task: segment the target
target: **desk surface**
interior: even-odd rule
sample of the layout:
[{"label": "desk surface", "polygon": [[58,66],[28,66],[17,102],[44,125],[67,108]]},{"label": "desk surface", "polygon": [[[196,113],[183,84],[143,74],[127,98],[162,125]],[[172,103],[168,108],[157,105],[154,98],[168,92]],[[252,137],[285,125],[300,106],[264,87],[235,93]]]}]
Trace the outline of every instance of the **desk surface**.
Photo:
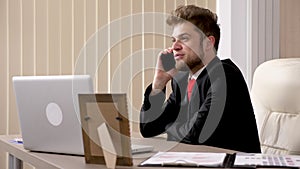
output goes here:
[{"label": "desk surface", "polygon": [[[86,164],[83,156],[76,156],[55,154],[32,152],[24,149],[22,144],[12,143],[11,141],[18,136],[10,135],[0,135],[0,151],[8,152],[24,162],[29,163],[38,168],[56,169],[60,168],[64,168],[69,169],[67,168],[78,169],[93,169],[106,168],[105,165],[93,164]],[[138,143],[148,145],[154,145],[155,148],[153,152],[149,153],[135,154],[133,156],[133,160],[134,166],[130,167],[121,166],[117,166],[117,168],[142,168],[136,166],[147,158],[159,151],[189,151],[194,152],[192,151],[205,152],[219,152],[234,153],[234,151],[223,149],[206,146],[194,145],[190,145],[174,142],[165,141],[165,139],[159,138],[152,138],[150,139],[132,139],[132,142],[138,144]],[[145,169],[149,167],[141,167]],[[158,169],[160,167],[154,167]]]},{"label": "desk surface", "polygon": [[[12,143],[11,141],[18,136],[10,135],[0,135],[0,151],[7,152],[16,157],[24,162],[31,164],[37,168],[58,169],[64,168],[67,169],[71,168],[74,169],[93,169],[106,168],[106,165],[92,164],[86,164],[83,156],[76,156],[55,154],[45,153],[31,152],[24,149],[22,144]],[[138,144],[152,145],[155,147],[154,151],[150,153],[146,153],[138,154],[133,155],[133,160],[134,166],[129,167],[121,166],[117,166],[118,169],[125,168],[133,168],[146,169],[151,167],[138,167],[137,165],[139,164],[147,158],[159,151],[175,151],[198,152],[212,152],[223,153],[221,152],[230,153],[235,153],[235,151],[212,147],[199,145],[190,145],[174,142],[165,141],[165,139],[159,138],[146,139],[132,139],[132,142]],[[167,168],[165,167],[154,167],[157,169]]]}]

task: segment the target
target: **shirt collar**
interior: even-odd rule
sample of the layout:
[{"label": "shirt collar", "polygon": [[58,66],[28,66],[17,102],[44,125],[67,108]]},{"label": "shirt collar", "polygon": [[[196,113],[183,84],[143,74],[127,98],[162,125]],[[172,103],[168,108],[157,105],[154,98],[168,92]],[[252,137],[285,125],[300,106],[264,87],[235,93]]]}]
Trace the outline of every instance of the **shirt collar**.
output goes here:
[{"label": "shirt collar", "polygon": [[197,71],[197,72],[193,74],[189,74],[189,79],[195,79],[196,80],[201,73],[205,68],[205,66],[202,67],[202,68]]}]

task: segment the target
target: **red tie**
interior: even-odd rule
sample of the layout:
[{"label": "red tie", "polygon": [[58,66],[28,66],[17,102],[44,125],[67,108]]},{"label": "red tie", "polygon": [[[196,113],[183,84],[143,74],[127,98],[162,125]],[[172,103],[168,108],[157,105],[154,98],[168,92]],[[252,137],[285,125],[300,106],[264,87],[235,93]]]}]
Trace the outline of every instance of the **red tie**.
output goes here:
[{"label": "red tie", "polygon": [[188,101],[190,101],[190,98],[192,93],[193,87],[196,81],[195,79],[190,79],[188,83],[188,90],[187,88],[188,92],[187,90],[188,94],[187,92],[188,96]]}]

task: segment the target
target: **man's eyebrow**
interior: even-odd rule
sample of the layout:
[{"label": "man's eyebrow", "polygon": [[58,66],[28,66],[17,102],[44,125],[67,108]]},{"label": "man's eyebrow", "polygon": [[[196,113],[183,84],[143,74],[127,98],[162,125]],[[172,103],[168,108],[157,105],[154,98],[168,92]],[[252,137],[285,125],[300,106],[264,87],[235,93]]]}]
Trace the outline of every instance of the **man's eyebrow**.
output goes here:
[{"label": "man's eyebrow", "polygon": [[[177,36],[177,37],[181,37],[186,35],[191,36],[189,33],[183,33],[178,35]],[[173,34],[171,37],[172,38],[176,38]]]}]

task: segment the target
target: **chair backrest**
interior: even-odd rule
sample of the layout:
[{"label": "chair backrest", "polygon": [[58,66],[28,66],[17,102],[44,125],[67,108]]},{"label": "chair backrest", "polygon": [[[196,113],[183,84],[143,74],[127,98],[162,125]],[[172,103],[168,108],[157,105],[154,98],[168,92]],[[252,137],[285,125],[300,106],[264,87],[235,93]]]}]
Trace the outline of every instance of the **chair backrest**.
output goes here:
[{"label": "chair backrest", "polygon": [[259,134],[261,143],[262,153],[275,154],[300,154],[300,58],[290,58],[288,59],[276,59],[265,62],[258,66],[254,73],[253,82],[251,90],[251,97],[256,117]]}]

